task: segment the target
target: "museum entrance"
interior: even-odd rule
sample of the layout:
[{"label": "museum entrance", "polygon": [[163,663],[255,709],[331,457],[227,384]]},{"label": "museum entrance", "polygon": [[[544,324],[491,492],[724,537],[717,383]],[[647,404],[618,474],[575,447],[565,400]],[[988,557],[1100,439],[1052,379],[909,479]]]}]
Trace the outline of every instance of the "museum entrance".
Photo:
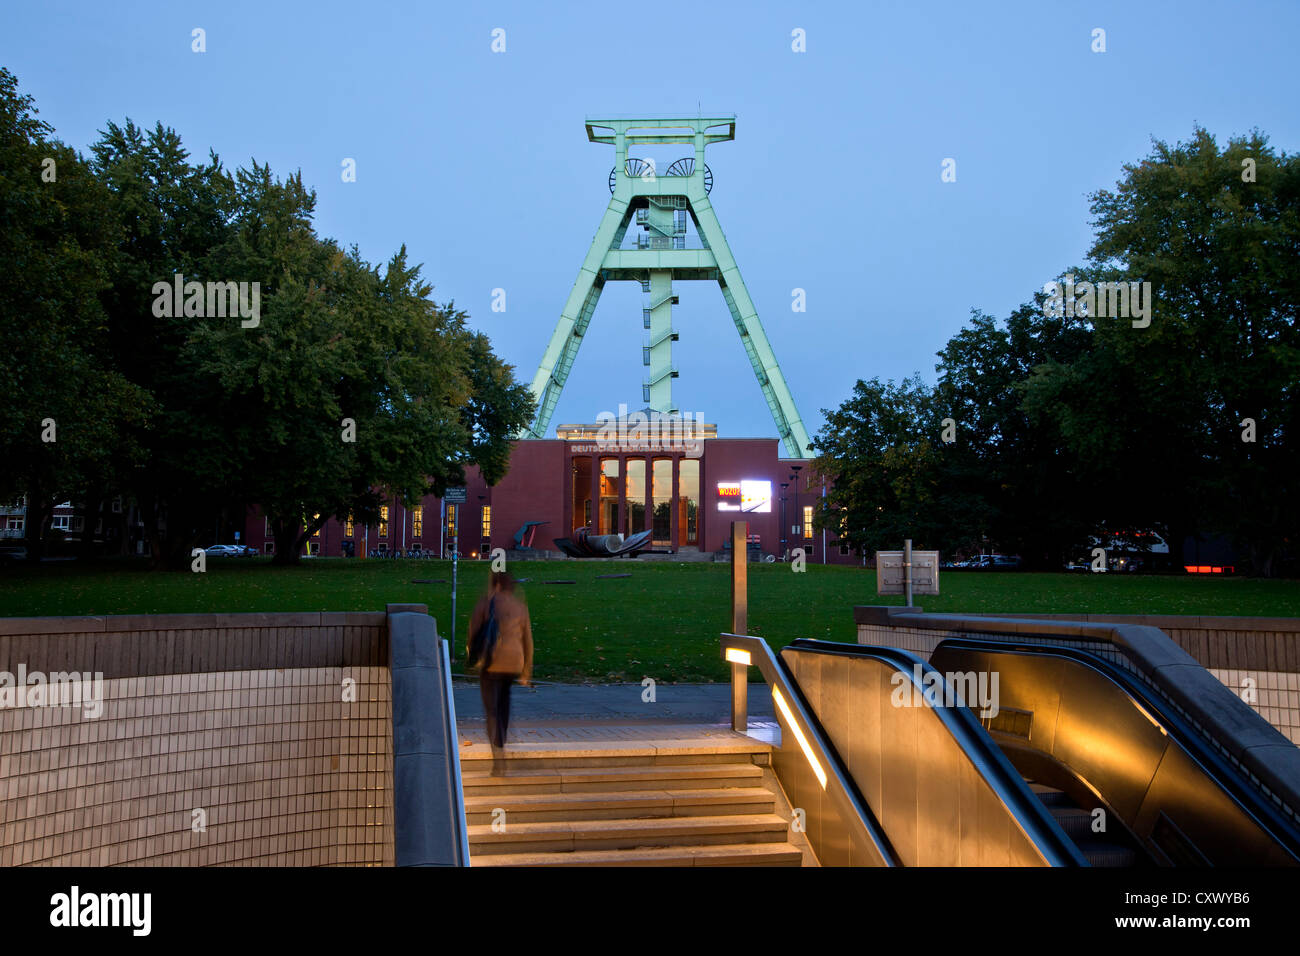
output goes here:
[{"label": "museum entrance", "polygon": [[568,524],[572,534],[586,528],[589,535],[621,534],[625,538],[644,531],[651,531],[651,543],[656,549],[675,550],[681,547],[698,547],[701,539],[700,480],[700,459],[669,455],[617,455],[603,456],[574,454],[569,459],[569,505]]}]

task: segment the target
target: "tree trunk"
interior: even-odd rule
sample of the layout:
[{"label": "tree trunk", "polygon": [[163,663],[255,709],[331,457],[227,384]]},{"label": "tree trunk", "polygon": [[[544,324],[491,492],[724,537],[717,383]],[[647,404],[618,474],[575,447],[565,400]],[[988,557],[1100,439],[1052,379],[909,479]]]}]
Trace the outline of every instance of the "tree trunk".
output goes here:
[{"label": "tree trunk", "polygon": [[89,490],[85,495],[83,513],[83,527],[81,539],[79,545],[80,556],[84,561],[96,556],[95,540],[95,527],[100,515],[103,505],[103,490],[98,488]]},{"label": "tree trunk", "polygon": [[302,540],[299,534],[299,525],[297,521],[288,522],[272,519],[271,525],[275,544],[275,552],[272,563],[281,566],[297,566],[300,562],[300,551]]},{"label": "tree trunk", "polygon": [[1276,547],[1260,544],[1252,544],[1250,548],[1250,556],[1252,573],[1258,577],[1270,578],[1274,576],[1274,561],[1277,551]]},{"label": "tree trunk", "polygon": [[142,495],[138,505],[144,528],[144,534],[148,542],[150,558],[150,565],[152,570],[162,570],[166,568],[166,559],[164,553],[164,544],[159,527],[159,518],[157,500],[150,492]]},{"label": "tree trunk", "polygon": [[46,500],[40,485],[33,485],[28,494],[25,521],[25,540],[27,551],[27,562],[38,565],[44,556],[46,527],[51,518],[54,503],[52,499]]}]

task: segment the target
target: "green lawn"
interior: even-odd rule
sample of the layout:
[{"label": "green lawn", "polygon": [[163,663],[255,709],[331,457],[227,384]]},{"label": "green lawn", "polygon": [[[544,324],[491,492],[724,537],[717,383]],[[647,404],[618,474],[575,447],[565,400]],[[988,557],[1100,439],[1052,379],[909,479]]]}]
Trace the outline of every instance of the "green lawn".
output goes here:
[{"label": "green lawn", "polygon": [[[719,656],[717,636],[730,625],[729,568],[726,564],[617,561],[513,562],[532,613],[536,645],[536,677],[546,680],[638,681],[646,675],[665,682],[726,679],[727,671]],[[449,636],[450,584],[412,582],[416,579],[450,579],[450,562],[328,559],[304,561],[299,568],[274,568],[264,559],[210,559],[206,574],[150,572],[138,562],[64,563],[0,571],[0,616],[213,612],[382,610],[387,603],[427,603],[443,636]],[[1300,616],[1300,582],[1226,578],[994,573],[949,573],[942,576],[943,595],[917,599],[927,610],[955,612],[1066,612]],[[779,646],[798,636],[848,641],[855,639],[851,608],[856,604],[902,604],[902,598],[876,596],[874,572],[858,568],[810,566],[805,574],[794,574],[787,565],[750,565],[750,630]],[[465,625],[474,600],[485,586],[488,564],[469,560],[461,564],[456,639],[463,646]],[[631,578],[601,579],[599,575],[630,573]]]}]

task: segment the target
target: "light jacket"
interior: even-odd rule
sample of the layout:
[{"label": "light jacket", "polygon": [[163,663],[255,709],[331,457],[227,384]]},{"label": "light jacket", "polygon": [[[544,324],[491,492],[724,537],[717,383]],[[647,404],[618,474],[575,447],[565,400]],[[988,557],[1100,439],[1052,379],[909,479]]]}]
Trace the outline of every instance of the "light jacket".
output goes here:
[{"label": "light jacket", "polygon": [[498,624],[498,635],[494,650],[484,672],[495,675],[517,675],[523,679],[530,679],[532,670],[533,646],[530,618],[526,604],[512,592],[498,591],[485,594],[477,603],[470,620],[467,649],[486,622],[490,602],[495,599],[495,614]]}]

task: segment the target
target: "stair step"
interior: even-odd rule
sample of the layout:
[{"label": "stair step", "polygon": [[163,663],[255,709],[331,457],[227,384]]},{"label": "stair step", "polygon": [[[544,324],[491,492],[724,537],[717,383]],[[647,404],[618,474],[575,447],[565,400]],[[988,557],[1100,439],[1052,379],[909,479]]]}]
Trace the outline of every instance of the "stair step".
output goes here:
[{"label": "stair step", "polygon": [[[770,760],[771,746],[750,744],[741,745],[730,743],[709,748],[667,747],[649,749],[623,746],[577,751],[531,749],[527,750],[506,749],[505,756],[507,768],[523,769],[568,769],[618,767],[649,767],[741,763],[766,765]],[[473,771],[491,769],[492,757],[487,747],[462,746],[459,756],[463,769]]]},{"label": "stair step", "polygon": [[496,853],[477,856],[472,859],[472,866],[784,866],[801,866],[803,853],[796,847],[778,843],[745,843],[701,846],[681,846],[615,850],[593,850],[552,853]]},{"label": "stair step", "polygon": [[491,824],[470,825],[467,830],[472,854],[488,854],[496,852],[543,853],[584,850],[631,849],[654,847],[734,843],[777,842],[786,840],[789,822],[773,813],[633,819],[624,818],[582,821],[507,822],[504,831],[494,832]]},{"label": "stair step", "polygon": [[[733,763],[769,764],[772,747],[768,744],[735,732],[708,729],[686,736],[654,736],[621,738],[559,739],[536,739],[508,744],[504,754],[508,767],[518,769],[559,769],[667,766]],[[463,771],[489,770],[492,765],[492,751],[486,744],[462,733],[459,755]]]},{"label": "stair step", "polygon": [[772,813],[775,807],[775,796],[763,787],[726,787],[714,789],[663,790],[626,790],[594,792],[510,794],[502,793],[467,796],[465,801],[468,824],[491,824],[494,810],[505,809],[505,822],[537,822],[549,820],[579,820]]},{"label": "stair step", "polygon": [[493,776],[486,770],[463,769],[462,779],[465,797],[502,793],[512,794],[574,792],[607,792],[621,790],[671,789],[711,789],[730,786],[752,786],[762,780],[762,768],[751,763],[667,765],[653,766],[521,769],[508,763],[505,776]]}]

